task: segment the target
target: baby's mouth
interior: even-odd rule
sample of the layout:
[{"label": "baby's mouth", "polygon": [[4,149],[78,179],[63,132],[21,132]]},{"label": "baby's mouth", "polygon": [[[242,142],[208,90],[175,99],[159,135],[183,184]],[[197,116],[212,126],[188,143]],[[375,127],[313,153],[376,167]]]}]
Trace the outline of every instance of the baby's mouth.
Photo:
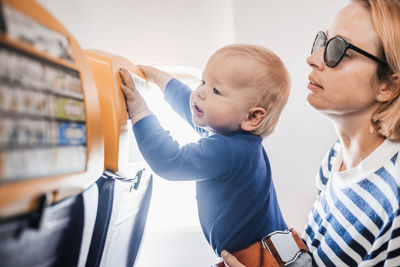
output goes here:
[{"label": "baby's mouth", "polygon": [[204,113],[194,102],[192,105],[194,113],[199,117],[201,117],[205,114]]}]

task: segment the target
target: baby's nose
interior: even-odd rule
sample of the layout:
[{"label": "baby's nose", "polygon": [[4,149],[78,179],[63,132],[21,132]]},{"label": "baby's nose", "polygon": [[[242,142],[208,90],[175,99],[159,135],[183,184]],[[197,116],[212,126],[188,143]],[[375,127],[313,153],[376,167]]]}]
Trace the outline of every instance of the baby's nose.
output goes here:
[{"label": "baby's nose", "polygon": [[205,99],[205,90],[203,89],[198,88],[196,93],[199,98],[203,100]]}]

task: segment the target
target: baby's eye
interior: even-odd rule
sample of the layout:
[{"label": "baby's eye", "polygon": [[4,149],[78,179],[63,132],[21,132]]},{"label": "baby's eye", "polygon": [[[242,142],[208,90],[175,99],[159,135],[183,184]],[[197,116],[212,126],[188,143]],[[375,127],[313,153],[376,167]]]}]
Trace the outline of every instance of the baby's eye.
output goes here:
[{"label": "baby's eye", "polygon": [[204,86],[205,85],[205,81],[201,80],[200,82],[200,86]]},{"label": "baby's eye", "polygon": [[214,94],[219,95],[221,95],[221,93],[215,88],[213,88],[213,90]]}]

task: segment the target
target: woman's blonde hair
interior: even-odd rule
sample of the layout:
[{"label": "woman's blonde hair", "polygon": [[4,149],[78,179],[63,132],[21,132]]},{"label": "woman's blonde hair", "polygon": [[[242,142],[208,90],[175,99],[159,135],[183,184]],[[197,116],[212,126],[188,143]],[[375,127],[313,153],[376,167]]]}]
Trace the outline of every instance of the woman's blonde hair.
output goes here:
[{"label": "woman's blonde hair", "polygon": [[393,82],[391,75],[400,73],[400,0],[354,0],[353,2],[359,3],[367,9],[370,13],[374,28],[379,38],[379,52],[378,57],[386,61],[388,65],[379,64],[377,71],[377,77],[379,81],[391,83],[392,88],[397,94],[394,98],[387,102],[381,104],[373,114],[371,118],[371,122],[376,131],[381,135],[392,140],[400,139],[400,92],[399,83]]},{"label": "woman's blonde hair", "polygon": [[263,67],[263,75],[259,76],[257,80],[253,80],[255,89],[260,89],[256,91],[262,93],[256,100],[255,106],[263,107],[267,111],[267,115],[259,127],[251,133],[265,137],[271,134],[275,128],[281,113],[287,102],[290,91],[290,77],[288,71],[279,57],[269,49],[261,46],[246,44],[234,44],[223,47],[214,53],[214,55],[218,55],[222,54],[230,56],[233,55],[243,56],[252,58],[260,62]]}]

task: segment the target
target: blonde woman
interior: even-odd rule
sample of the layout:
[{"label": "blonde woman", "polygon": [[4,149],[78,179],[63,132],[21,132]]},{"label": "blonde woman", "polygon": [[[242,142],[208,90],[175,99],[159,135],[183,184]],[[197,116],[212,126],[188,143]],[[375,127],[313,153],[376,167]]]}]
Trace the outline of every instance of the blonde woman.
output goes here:
[{"label": "blonde woman", "polygon": [[[400,266],[400,187],[400,142],[400,0],[355,0],[339,12],[328,31],[318,33],[312,48],[312,54],[306,61],[312,68],[309,78],[308,88],[310,92],[307,99],[312,106],[332,121],[339,139],[326,156],[317,175],[318,197],[308,217],[303,237],[318,266]],[[227,265],[233,267],[243,266],[230,254],[224,251],[222,255]]]}]

